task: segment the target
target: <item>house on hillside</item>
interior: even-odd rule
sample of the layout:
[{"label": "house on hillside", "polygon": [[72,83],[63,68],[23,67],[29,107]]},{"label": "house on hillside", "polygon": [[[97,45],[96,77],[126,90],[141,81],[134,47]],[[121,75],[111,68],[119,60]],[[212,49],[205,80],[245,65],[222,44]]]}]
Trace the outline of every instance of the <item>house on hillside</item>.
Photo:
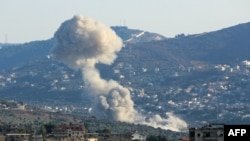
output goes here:
[{"label": "house on hillside", "polygon": [[131,135],[131,140],[133,141],[137,140],[135,141],[146,141],[146,136],[142,134],[141,134],[136,131],[136,132]]},{"label": "house on hillside", "polygon": [[8,133],[7,135],[6,133],[5,140],[10,141],[27,141],[31,138],[31,134],[21,133]]},{"label": "house on hillside", "polygon": [[47,140],[52,141],[52,140],[55,141],[70,141],[68,140],[75,141],[82,141],[84,140],[85,132],[85,128],[84,126],[79,124],[77,125],[69,125],[63,124],[61,125],[57,128],[52,131],[52,134],[49,135]]},{"label": "house on hillside", "polygon": [[85,133],[85,137],[84,135],[85,141],[98,141],[98,133]]},{"label": "house on hillside", "polygon": [[85,129],[83,125],[68,125],[64,124],[64,125],[59,126],[59,128],[65,131],[66,131],[68,137],[71,137],[84,138],[85,133]]},{"label": "house on hillside", "polygon": [[178,140],[182,141],[189,141],[189,138],[185,137],[183,137]]},{"label": "house on hillside", "polygon": [[43,136],[41,135],[33,135],[33,140],[36,141],[43,141]]},{"label": "house on hillside", "polygon": [[242,64],[246,66],[250,66],[250,61],[246,60],[241,62],[243,63]]},{"label": "house on hillside", "polygon": [[200,128],[190,128],[189,131],[189,141],[224,141],[224,125],[218,124],[209,124],[207,125],[206,125]]}]

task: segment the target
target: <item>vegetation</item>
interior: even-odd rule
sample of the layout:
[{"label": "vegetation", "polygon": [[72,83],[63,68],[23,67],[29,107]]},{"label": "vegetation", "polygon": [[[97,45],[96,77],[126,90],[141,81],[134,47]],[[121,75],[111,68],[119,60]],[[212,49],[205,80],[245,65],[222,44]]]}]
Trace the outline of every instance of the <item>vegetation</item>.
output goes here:
[{"label": "vegetation", "polygon": [[[186,133],[173,132],[169,130],[164,130],[159,128],[155,128],[148,126],[136,124],[129,123],[97,118],[94,116],[84,116],[71,114],[67,114],[58,112],[50,112],[42,110],[37,107],[34,107],[26,105],[27,109],[23,110],[8,107],[8,109],[0,108],[0,133],[6,133],[14,130],[14,131],[23,133],[40,134],[44,135],[49,134],[60,124],[83,124],[89,133],[97,132],[98,133],[112,133],[127,134],[132,133],[136,131],[145,135],[150,136],[149,140],[156,135],[162,135],[156,139],[162,139],[162,136],[167,137],[170,139],[176,139],[186,135]],[[15,105],[21,102],[11,101],[5,101],[0,104],[4,103],[13,107],[17,107]],[[14,127],[16,128],[9,128]]]},{"label": "vegetation", "polygon": [[162,135],[151,135],[147,137],[146,141],[169,141],[166,136]]},{"label": "vegetation", "polygon": [[44,124],[43,126],[45,130],[46,133],[48,134],[52,133],[53,129],[57,128],[56,127],[56,125],[52,123],[46,123],[48,124]]}]

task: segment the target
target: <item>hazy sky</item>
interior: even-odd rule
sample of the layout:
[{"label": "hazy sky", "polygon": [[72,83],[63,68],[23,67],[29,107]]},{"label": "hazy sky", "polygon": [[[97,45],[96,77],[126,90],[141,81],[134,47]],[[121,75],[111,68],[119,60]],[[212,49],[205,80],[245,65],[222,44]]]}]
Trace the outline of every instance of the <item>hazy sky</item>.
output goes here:
[{"label": "hazy sky", "polygon": [[159,33],[167,37],[173,37],[177,34],[183,33],[188,34],[192,34],[212,31],[242,23],[250,22],[250,0],[0,0],[0,42],[17,43],[21,43],[36,40],[44,40],[53,37],[55,31],[59,28],[60,24],[66,20],[71,18],[76,14],[80,14],[91,17],[109,26],[121,25],[125,25],[133,29],[139,29],[147,31]]}]

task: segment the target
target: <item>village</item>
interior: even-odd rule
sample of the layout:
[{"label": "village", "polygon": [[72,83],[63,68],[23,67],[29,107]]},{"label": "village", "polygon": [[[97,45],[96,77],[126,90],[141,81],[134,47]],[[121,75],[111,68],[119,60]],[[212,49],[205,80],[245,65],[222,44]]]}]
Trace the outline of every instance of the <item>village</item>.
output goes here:
[{"label": "village", "polygon": [[[28,105],[22,102],[11,100],[0,100],[0,141],[134,141],[132,140],[141,141],[174,141],[178,138],[182,137],[183,133],[176,132],[172,132],[167,130],[140,125],[114,121],[106,119],[99,119],[94,116],[90,116],[84,117],[80,115],[75,115],[67,114],[63,112],[53,112],[41,109],[38,107]],[[187,133],[184,134],[187,136]]]},{"label": "village", "polygon": [[[11,100],[1,100],[0,103],[1,116],[0,123],[0,141],[174,141],[178,140],[183,141],[196,141],[203,133],[204,129],[190,128],[188,133],[183,136],[174,139],[170,139],[165,136],[152,133],[151,135],[147,135],[137,131],[136,130],[128,132],[112,132],[112,130],[104,127],[102,128],[95,128],[95,131],[87,128],[90,125],[80,122],[74,123],[70,122],[66,124],[59,122],[53,122],[53,119],[45,120],[44,117],[46,117],[48,113],[53,114],[56,119],[65,121],[65,120],[58,118],[62,116],[60,113],[51,112],[27,105],[22,102]],[[38,117],[33,121],[31,121],[32,117],[25,112],[31,112],[34,117]],[[217,132],[217,129],[215,128],[211,128],[205,131]],[[212,134],[214,139],[217,137]],[[16,113],[19,117],[15,117]],[[59,117],[55,117],[56,114]],[[53,117],[53,115],[49,116]],[[221,128],[218,129],[221,130]]]},{"label": "village", "polygon": [[225,124],[208,124],[204,125],[200,128],[194,127],[189,128],[188,137],[182,137],[175,140],[169,140],[161,136],[152,136],[152,135],[148,137],[136,131],[129,133],[121,133],[119,134],[115,133],[111,133],[111,130],[107,129],[99,130],[97,132],[89,133],[85,128],[84,124],[71,124],[73,123],[56,125],[50,123],[48,124],[38,126],[30,125],[30,127],[27,126],[28,129],[23,129],[23,127],[15,125],[6,125],[0,124],[0,141],[178,141],[176,140],[183,141],[224,141],[224,128]]},{"label": "village", "polygon": [[146,141],[146,136],[136,131],[132,133],[128,134],[115,134],[110,132],[110,130],[106,129],[93,133],[87,133],[86,128],[85,129],[84,124],[75,124],[69,123],[71,124],[62,124],[57,126],[52,124],[46,124],[41,127],[35,127],[35,125],[30,125],[24,128],[20,126],[16,125],[0,124],[0,141],[45,141],[43,140],[50,141],[134,141],[132,140],[141,141]]}]

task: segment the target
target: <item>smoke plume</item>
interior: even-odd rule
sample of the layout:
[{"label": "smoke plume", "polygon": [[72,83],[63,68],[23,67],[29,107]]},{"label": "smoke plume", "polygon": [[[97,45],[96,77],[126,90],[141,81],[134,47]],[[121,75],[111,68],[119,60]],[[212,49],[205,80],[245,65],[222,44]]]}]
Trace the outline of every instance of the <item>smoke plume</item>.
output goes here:
[{"label": "smoke plume", "polygon": [[97,63],[101,63],[109,65],[113,63],[116,58],[116,53],[120,51],[122,47],[122,41],[116,34],[113,30],[99,22],[88,17],[77,15],[72,18],[64,22],[63,22],[59,28],[54,35],[56,42],[55,46],[52,52],[54,59],[58,61],[62,62],[68,66],[76,70],[81,70],[83,75],[83,80],[88,88],[88,92],[93,96],[97,106],[96,106],[94,110],[97,115],[106,117],[107,118],[126,122],[130,122],[149,125],[155,127],[160,127],[164,129],[168,129],[176,131],[180,131],[180,129],[184,129],[188,126],[185,122],[171,113],[167,113],[168,118],[163,118],[159,115],[149,116],[151,117],[146,117],[139,113],[134,107],[134,103],[131,98],[129,90],[113,80],[105,80],[101,78],[99,72],[95,66]]}]

